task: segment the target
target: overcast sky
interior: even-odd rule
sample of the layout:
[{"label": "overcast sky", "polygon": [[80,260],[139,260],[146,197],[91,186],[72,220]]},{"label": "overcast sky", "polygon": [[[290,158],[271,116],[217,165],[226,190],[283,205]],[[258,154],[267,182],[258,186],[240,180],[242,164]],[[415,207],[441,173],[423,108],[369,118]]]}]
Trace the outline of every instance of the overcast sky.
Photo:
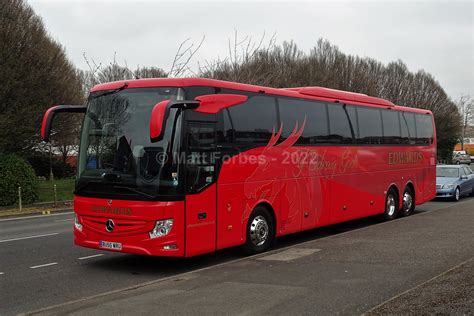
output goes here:
[{"label": "overcast sky", "polygon": [[182,41],[190,37],[197,44],[203,35],[207,37],[193,60],[210,60],[228,55],[228,38],[233,38],[235,29],[242,38],[248,35],[258,40],[264,32],[269,36],[275,32],[278,44],[285,40],[294,40],[302,50],[308,51],[321,36],[336,45],[345,53],[371,57],[386,63],[399,59],[403,60],[411,71],[423,69],[435,76],[451,97],[457,98],[462,94],[474,95],[474,2],[436,1],[364,2],[360,1],[344,2],[276,2],[260,1],[256,2],[230,1],[209,2],[195,1],[182,2],[134,1],[70,1],[28,0],[42,18],[52,37],[64,45],[68,55],[77,67],[87,69],[82,53],[103,64],[111,62],[115,51],[121,65],[125,60],[132,69],[138,66],[157,66],[169,71],[176,49]]}]

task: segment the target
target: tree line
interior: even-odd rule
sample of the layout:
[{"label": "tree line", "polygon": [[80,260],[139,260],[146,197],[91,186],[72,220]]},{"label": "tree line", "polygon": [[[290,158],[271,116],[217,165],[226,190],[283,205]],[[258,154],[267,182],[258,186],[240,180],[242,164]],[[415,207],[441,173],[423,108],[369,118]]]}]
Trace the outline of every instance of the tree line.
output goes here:
[{"label": "tree line", "polygon": [[[80,71],[69,61],[62,46],[51,38],[40,18],[24,0],[2,0],[0,4],[0,77],[2,81],[0,88],[0,153],[14,153],[26,158],[48,152],[48,147],[40,144],[39,132],[42,115],[49,106],[56,104],[80,104],[84,102],[90,88],[96,84],[110,81],[157,77],[197,76],[280,88],[285,87],[319,86],[362,93],[390,100],[395,104],[428,109],[434,113],[437,130],[439,159],[449,159],[453,148],[461,133],[461,116],[457,107],[434,77],[424,70],[413,72],[400,60],[384,64],[372,58],[355,56],[340,51],[338,47],[323,39],[317,40],[313,48],[306,52],[299,49],[294,41],[277,44],[273,35],[264,45],[264,37],[255,43],[250,37],[239,41],[236,33],[233,41],[229,40],[228,57],[201,61],[197,70],[191,70],[190,61],[203,42],[204,38],[196,45],[186,40],[179,47],[170,70],[166,71],[159,67],[132,67],[118,64],[115,54],[113,61],[103,65],[83,55],[89,69]],[[69,117],[55,121],[53,140],[56,148],[65,162],[69,154],[77,148],[81,116]]]}]

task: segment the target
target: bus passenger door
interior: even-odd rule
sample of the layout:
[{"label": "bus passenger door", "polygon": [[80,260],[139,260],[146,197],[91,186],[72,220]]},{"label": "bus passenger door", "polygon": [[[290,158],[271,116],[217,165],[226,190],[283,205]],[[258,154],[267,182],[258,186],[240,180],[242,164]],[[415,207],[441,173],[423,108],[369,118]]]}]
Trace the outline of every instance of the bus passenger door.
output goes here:
[{"label": "bus passenger door", "polygon": [[[185,206],[186,220],[185,245],[185,256],[191,256],[214,251],[216,248],[216,200],[217,192],[215,164],[216,137],[215,122],[209,121],[191,121],[189,120],[186,125],[186,135],[185,139],[186,145],[186,178],[185,183],[186,189]],[[205,115],[210,116],[214,117],[214,115]]]}]

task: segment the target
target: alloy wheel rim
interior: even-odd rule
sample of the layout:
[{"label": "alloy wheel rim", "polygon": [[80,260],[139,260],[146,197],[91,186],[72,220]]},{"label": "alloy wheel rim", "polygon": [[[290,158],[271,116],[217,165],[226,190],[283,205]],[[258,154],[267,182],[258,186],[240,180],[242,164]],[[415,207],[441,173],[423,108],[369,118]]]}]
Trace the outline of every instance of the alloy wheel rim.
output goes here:
[{"label": "alloy wheel rim", "polygon": [[413,202],[413,199],[411,195],[407,192],[405,192],[403,198],[404,211],[407,212],[409,212],[411,210]]},{"label": "alloy wheel rim", "polygon": [[459,200],[460,193],[458,187],[455,192],[456,197],[455,195],[457,201],[458,200]]},{"label": "alloy wheel rim", "polygon": [[258,215],[260,216],[255,217],[252,222],[250,226],[250,237],[252,244],[256,246],[260,246],[262,245],[267,241],[269,233],[269,227],[267,222],[264,216]]},{"label": "alloy wheel rim", "polygon": [[389,216],[393,216],[395,213],[396,209],[395,204],[395,200],[392,194],[387,197],[386,208],[387,213]]}]

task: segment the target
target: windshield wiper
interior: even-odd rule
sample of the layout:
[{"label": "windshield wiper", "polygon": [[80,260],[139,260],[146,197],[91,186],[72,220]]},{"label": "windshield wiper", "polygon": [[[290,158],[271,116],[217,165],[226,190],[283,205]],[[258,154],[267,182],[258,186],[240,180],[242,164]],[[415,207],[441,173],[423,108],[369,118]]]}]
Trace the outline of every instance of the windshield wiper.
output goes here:
[{"label": "windshield wiper", "polygon": [[123,85],[118,88],[113,90],[109,90],[97,95],[92,96],[91,98],[94,99],[107,95],[115,94],[116,93],[123,90],[128,87],[128,83],[126,81]]},{"label": "windshield wiper", "polygon": [[143,196],[147,197],[151,199],[153,199],[156,197],[143,192],[130,187],[124,186],[113,186],[114,189],[122,189],[130,191],[135,193],[140,194]]}]

